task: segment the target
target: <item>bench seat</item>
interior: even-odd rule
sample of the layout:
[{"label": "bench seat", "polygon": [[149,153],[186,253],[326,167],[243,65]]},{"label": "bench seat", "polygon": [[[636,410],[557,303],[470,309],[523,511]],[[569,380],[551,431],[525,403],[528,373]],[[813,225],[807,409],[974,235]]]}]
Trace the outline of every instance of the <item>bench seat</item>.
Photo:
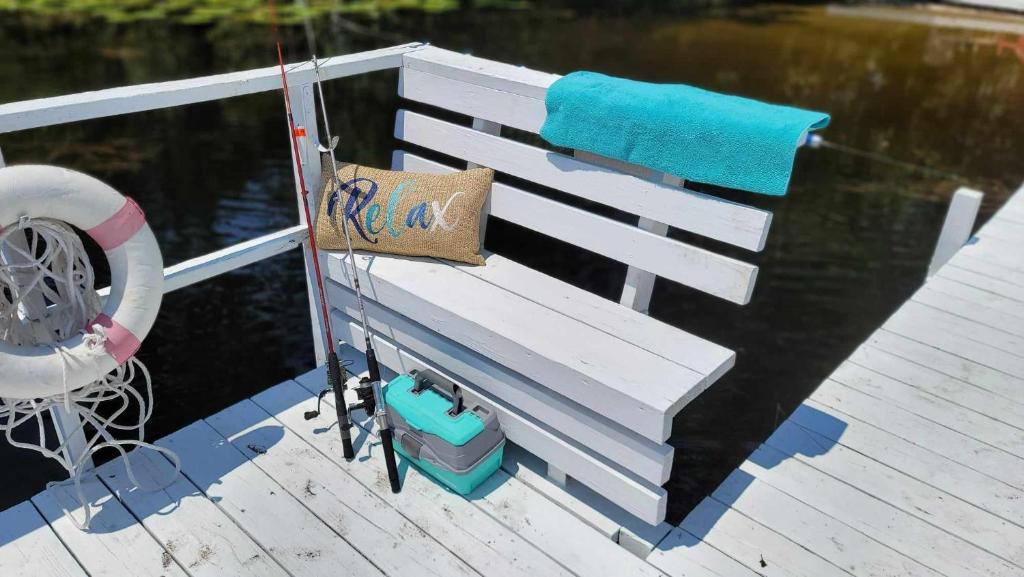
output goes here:
[{"label": "bench seat", "polygon": [[[368,273],[363,294],[386,307],[486,357],[599,414],[609,418],[655,442],[664,442],[671,434],[672,417],[732,363],[732,352],[620,306],[614,315],[597,302],[602,298],[496,255],[488,255],[499,275],[511,277],[507,285],[490,282],[490,264],[471,274],[467,270],[436,259],[364,254],[357,255],[357,266]],[[690,350],[697,341],[713,355],[702,360],[704,373],[650,350],[652,338],[639,345],[629,337],[641,337],[645,326],[678,335],[658,350]],[[331,254],[328,263],[328,278],[349,287],[344,264],[345,254]],[[628,334],[615,330],[622,318],[633,319]],[[557,287],[555,292],[542,291],[543,287]]]},{"label": "bench seat", "polygon": [[[487,266],[474,267],[433,259],[358,253],[356,260],[379,355],[386,365],[389,355],[401,364],[395,370],[409,370],[409,355],[449,374],[496,406],[506,430],[514,417],[509,438],[601,493],[633,515],[655,525],[663,519],[667,496],[661,486],[670,476],[674,449],[666,443],[676,413],[733,365],[734,352],[495,254],[486,254]],[[335,329],[358,347],[363,339],[345,253],[327,254],[328,300],[335,312]],[[526,439],[512,432],[526,426]]]}]

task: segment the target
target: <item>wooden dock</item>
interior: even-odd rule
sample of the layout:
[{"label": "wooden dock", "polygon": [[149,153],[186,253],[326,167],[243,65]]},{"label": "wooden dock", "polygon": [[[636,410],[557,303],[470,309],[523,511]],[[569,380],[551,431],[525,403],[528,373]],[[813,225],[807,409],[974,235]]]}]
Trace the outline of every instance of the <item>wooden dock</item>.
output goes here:
[{"label": "wooden dock", "polygon": [[[357,461],[345,463],[331,417],[305,422],[303,412],[314,407],[318,380],[309,375],[290,380],[160,440],[183,457],[183,476],[163,492],[132,490],[121,461],[108,462],[84,487],[97,510],[92,533],[80,533],[63,515],[62,506],[74,507],[70,489],[48,490],[0,514],[0,575],[395,575],[572,575],[851,576],[898,575],[941,576],[1019,576],[1024,574],[1024,255],[1024,187],[978,233],[804,402],[787,421],[680,524],[670,530],[618,523],[615,512],[586,509],[586,503],[557,490],[512,452],[503,469],[467,499],[446,491],[413,469],[403,468],[404,492],[391,495],[369,421],[361,414]],[[171,465],[159,455],[136,452],[131,455],[144,481],[170,473]]]}]

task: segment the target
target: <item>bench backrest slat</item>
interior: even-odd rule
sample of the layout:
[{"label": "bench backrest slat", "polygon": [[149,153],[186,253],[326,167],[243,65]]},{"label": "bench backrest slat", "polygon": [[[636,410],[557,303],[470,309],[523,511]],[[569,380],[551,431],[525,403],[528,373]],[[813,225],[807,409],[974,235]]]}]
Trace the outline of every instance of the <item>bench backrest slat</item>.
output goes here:
[{"label": "bench backrest slat", "polygon": [[[756,276],[757,267],[610,219],[501,183],[495,183],[491,192],[491,215],[651,272],[659,276],[738,302],[747,302]],[[401,151],[396,151],[392,165],[395,169],[415,172],[446,173],[457,169]]]},{"label": "bench backrest slat", "polygon": [[[771,222],[771,212],[687,189],[658,171],[577,151],[574,157],[515,141],[490,131],[482,131],[415,112],[401,110],[396,119],[395,136],[403,141],[466,161],[469,166],[487,166],[500,172],[635,215],[647,222],[674,227],[752,251],[763,250]],[[576,208],[512,187],[496,187],[489,213],[646,271],[740,304],[749,302],[758,267]],[[559,76],[430,47],[404,57],[399,87],[401,97],[471,116],[476,123],[510,127],[537,134],[546,116],[544,97],[548,88]],[[528,214],[542,207],[573,222],[573,231],[559,230],[559,218]]]}]

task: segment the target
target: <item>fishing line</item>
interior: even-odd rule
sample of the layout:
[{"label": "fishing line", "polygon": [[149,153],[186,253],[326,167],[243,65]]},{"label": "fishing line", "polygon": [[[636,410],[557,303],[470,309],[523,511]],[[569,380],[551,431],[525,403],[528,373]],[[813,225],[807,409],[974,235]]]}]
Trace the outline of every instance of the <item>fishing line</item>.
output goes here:
[{"label": "fishing line", "polygon": [[928,173],[969,183],[968,179],[958,174],[931,167],[916,164],[879,153],[849,146],[829,141],[818,135],[811,134],[807,139],[807,145],[812,148],[825,148],[842,153],[865,158],[881,163],[899,167],[907,170]]}]

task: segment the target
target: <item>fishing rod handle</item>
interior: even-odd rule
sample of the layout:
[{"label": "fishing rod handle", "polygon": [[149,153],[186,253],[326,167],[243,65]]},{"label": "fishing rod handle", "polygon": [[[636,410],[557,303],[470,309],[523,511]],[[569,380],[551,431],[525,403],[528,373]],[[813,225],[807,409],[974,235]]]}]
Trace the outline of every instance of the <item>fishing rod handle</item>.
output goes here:
[{"label": "fishing rod handle", "polygon": [[327,368],[328,374],[328,382],[333,390],[335,397],[335,406],[344,457],[348,462],[354,459],[354,450],[351,438],[351,430],[352,426],[349,418],[347,405],[344,395],[344,374],[341,368],[337,353],[332,350],[328,356]]},{"label": "fishing rod handle", "polygon": [[[381,380],[380,368],[370,341],[367,338],[365,353],[367,364],[369,380],[372,382],[380,382]],[[364,330],[368,330],[367,329],[364,324]]]},{"label": "fishing rod handle", "polygon": [[384,452],[385,461],[392,493],[398,494],[401,490],[401,485],[398,471],[393,443],[393,431],[389,428],[379,429],[379,434],[381,439]]}]

